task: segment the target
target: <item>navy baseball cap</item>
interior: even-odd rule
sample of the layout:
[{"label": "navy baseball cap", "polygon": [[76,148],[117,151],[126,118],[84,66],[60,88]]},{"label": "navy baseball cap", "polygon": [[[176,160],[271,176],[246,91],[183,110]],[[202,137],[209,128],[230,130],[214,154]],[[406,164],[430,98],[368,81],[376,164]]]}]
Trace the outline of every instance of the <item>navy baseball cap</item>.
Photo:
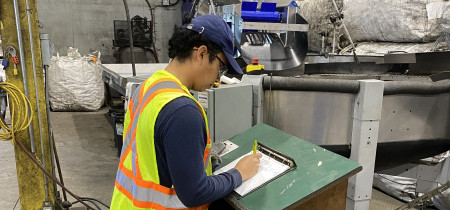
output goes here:
[{"label": "navy baseball cap", "polygon": [[233,71],[239,74],[243,74],[243,73],[240,67],[237,63],[233,56],[234,47],[233,42],[233,35],[231,30],[227,23],[219,16],[211,15],[204,15],[193,18],[190,24],[183,25],[183,27],[197,32],[201,34],[214,43],[220,46],[227,59],[229,64],[227,65],[229,73]]}]

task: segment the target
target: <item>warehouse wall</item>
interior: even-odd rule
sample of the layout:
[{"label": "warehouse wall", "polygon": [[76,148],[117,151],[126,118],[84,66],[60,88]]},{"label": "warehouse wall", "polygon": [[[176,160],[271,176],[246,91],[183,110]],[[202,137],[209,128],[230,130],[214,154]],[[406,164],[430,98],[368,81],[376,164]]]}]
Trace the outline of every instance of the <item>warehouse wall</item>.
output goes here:
[{"label": "warehouse wall", "polygon": [[[114,51],[112,41],[114,38],[114,31],[113,20],[126,20],[124,5],[122,0],[38,0],[38,14],[41,28],[40,32],[49,34],[52,42],[55,46],[55,55],[57,51],[62,55],[66,55],[66,48],[71,47],[78,48],[81,55],[100,50],[102,54],[102,63],[115,63],[113,55]],[[175,24],[181,25],[181,1],[177,5],[170,7],[156,7],[154,15],[155,19],[156,41],[155,43],[160,62],[168,62],[167,48],[167,44]],[[128,0],[131,18],[136,15],[150,19],[150,12],[145,0]],[[162,0],[149,0],[152,7],[162,4]],[[170,1],[175,3],[175,0]]]}]

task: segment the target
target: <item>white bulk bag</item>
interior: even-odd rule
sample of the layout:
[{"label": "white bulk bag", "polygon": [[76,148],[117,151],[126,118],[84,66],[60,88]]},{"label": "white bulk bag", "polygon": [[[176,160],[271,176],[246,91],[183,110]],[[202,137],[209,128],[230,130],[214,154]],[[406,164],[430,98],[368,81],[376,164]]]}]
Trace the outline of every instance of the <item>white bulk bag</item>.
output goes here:
[{"label": "white bulk bag", "polygon": [[[53,56],[51,59],[51,65],[48,71],[48,88],[50,104],[53,111],[98,111],[104,103],[104,85],[102,81],[102,71],[98,65],[100,64],[100,59],[96,59],[96,62],[93,61],[93,56],[89,55],[81,57],[76,48],[68,48],[68,56]],[[97,56],[100,57],[100,52]]]}]

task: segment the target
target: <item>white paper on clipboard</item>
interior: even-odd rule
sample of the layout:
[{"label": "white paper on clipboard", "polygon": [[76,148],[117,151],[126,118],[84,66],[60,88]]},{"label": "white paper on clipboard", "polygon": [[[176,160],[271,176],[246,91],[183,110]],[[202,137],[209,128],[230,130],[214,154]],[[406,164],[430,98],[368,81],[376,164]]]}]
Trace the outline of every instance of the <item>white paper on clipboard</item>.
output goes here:
[{"label": "white paper on clipboard", "polygon": [[[290,167],[272,158],[265,154],[262,154],[262,158],[260,160],[260,164],[258,172],[255,176],[248,180],[242,183],[239,187],[234,190],[241,196],[245,196],[253,190],[263,185],[274,178],[283,173],[287,171]],[[240,159],[241,159],[245,156],[252,154],[252,151],[237,159],[225,166],[214,172],[214,176],[227,171],[234,167]]]}]

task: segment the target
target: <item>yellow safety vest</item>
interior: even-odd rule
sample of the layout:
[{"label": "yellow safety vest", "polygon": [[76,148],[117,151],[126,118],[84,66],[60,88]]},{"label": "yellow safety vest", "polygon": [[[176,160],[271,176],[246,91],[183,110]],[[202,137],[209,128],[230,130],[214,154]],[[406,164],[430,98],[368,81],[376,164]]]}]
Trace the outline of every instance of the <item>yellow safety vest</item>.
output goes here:
[{"label": "yellow safety vest", "polygon": [[204,153],[204,159],[205,171],[209,177],[212,173],[209,152],[211,145],[206,115],[202,107],[198,102],[181,83],[177,78],[165,70],[162,70],[157,72],[145,81],[138,87],[130,100],[124,123],[124,135],[122,152],[116,177],[115,186],[111,205],[111,209],[207,209],[209,204],[193,208],[187,208],[179,199],[173,186],[170,188],[160,185],[155,149],[154,134],[154,128],[158,114],[165,105],[176,98],[183,97],[188,97],[195,101],[203,116],[207,132],[207,144]]}]

